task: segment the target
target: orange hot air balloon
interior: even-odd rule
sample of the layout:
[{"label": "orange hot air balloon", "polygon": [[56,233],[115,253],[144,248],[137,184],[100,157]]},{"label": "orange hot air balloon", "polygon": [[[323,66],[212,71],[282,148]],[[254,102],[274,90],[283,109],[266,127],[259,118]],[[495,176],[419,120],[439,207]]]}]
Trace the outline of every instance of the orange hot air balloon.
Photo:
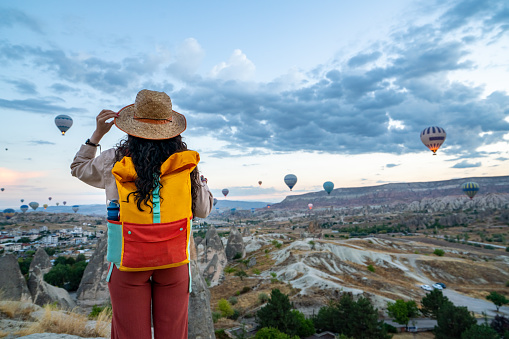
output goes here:
[{"label": "orange hot air balloon", "polygon": [[312,210],[313,206],[312,202],[311,204],[310,202],[308,205],[309,210]]},{"label": "orange hot air balloon", "polygon": [[258,181],[258,183],[261,187],[262,184],[262,181]]}]

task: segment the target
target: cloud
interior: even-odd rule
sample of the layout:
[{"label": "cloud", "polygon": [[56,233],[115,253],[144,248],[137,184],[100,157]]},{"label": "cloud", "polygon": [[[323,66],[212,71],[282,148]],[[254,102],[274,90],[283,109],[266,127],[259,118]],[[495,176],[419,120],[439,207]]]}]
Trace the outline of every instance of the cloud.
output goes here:
[{"label": "cloud", "polygon": [[12,27],[18,25],[23,26],[37,33],[43,33],[40,23],[35,19],[27,15],[23,12],[15,9],[0,8],[0,18],[2,18],[0,21],[0,28],[5,27]]},{"label": "cloud", "polygon": [[6,80],[7,83],[9,83],[15,87],[19,93],[26,95],[36,95],[37,93],[36,86],[34,83],[27,80]]},{"label": "cloud", "polygon": [[34,113],[51,114],[57,113],[80,112],[86,112],[86,110],[81,108],[72,107],[68,108],[56,105],[50,100],[44,99],[34,99],[14,100],[10,100],[0,99],[0,107]]},{"label": "cloud", "polygon": [[211,73],[212,78],[217,78],[223,80],[240,80],[242,81],[251,79],[254,74],[255,70],[255,66],[240,49],[236,49],[230,57],[228,62],[222,62],[212,68]]},{"label": "cloud", "polygon": [[30,141],[30,144],[35,145],[55,145],[55,143],[53,142],[41,140],[34,140]]},{"label": "cloud", "polygon": [[399,164],[386,164],[385,166],[388,168],[392,168],[401,165]]},{"label": "cloud", "polygon": [[481,167],[481,162],[471,163],[466,160],[465,160],[461,162],[456,164],[450,168],[456,168],[460,169],[467,168]]},{"label": "cloud", "polygon": [[32,171],[16,171],[6,168],[0,167],[0,176],[2,179],[3,185],[12,185],[19,184],[23,183],[26,179],[42,177],[46,174],[44,172]]},{"label": "cloud", "polygon": [[352,68],[362,66],[370,62],[376,61],[382,55],[379,51],[375,51],[375,52],[364,54],[365,53],[360,53],[353,57],[348,60],[347,65]]},{"label": "cloud", "polygon": [[192,38],[188,38],[178,47],[175,58],[175,61],[168,66],[166,70],[171,75],[177,78],[181,79],[188,80],[194,75],[201,64],[203,59],[205,55],[204,51],[196,39]]}]

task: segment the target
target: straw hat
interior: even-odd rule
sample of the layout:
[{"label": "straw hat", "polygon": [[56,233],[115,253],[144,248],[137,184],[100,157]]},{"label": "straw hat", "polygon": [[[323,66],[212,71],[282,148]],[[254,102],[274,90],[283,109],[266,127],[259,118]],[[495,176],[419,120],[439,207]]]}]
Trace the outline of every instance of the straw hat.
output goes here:
[{"label": "straw hat", "polygon": [[139,92],[136,97],[135,103],[127,106],[123,108],[118,112],[119,116],[114,120],[117,127],[128,134],[145,139],[159,140],[172,138],[182,133],[186,128],[186,120],[184,115],[172,110],[172,103],[170,98],[166,93],[162,92],[152,91],[144,89]]}]

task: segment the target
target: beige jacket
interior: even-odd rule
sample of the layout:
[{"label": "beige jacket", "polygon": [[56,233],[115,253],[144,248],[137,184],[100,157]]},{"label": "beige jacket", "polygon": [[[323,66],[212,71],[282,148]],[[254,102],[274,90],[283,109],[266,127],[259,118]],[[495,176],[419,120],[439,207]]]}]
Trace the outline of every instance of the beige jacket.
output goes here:
[{"label": "beige jacket", "polygon": [[[115,179],[111,171],[115,163],[115,149],[109,149],[96,156],[97,147],[86,145],[82,145],[80,149],[77,153],[70,167],[72,175],[84,182],[90,185],[98,188],[105,189],[107,200],[118,200],[119,197]],[[196,217],[203,218],[207,217],[211,210],[213,205],[213,197],[207,185],[208,184],[202,183],[202,186],[198,193],[194,215]]]}]

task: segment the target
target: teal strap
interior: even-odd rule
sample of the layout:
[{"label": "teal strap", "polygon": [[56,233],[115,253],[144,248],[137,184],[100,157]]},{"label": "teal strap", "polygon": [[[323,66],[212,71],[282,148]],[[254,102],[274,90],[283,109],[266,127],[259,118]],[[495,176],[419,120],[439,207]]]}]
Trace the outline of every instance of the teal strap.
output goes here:
[{"label": "teal strap", "polygon": [[159,186],[159,185],[153,190],[152,194],[153,214],[153,223],[161,223],[160,206]]},{"label": "teal strap", "polygon": [[110,263],[110,265],[106,279],[106,282],[109,282],[110,280],[114,265],[115,265],[114,263]]},{"label": "teal strap", "polygon": [[187,248],[187,252],[189,256],[188,260],[189,260],[188,266],[189,270],[189,293],[193,292],[192,291],[192,279],[191,264],[190,251],[190,247],[191,237],[193,236],[192,231],[192,219],[189,221],[190,225],[190,229],[189,227],[191,234],[189,235],[189,239]]}]

